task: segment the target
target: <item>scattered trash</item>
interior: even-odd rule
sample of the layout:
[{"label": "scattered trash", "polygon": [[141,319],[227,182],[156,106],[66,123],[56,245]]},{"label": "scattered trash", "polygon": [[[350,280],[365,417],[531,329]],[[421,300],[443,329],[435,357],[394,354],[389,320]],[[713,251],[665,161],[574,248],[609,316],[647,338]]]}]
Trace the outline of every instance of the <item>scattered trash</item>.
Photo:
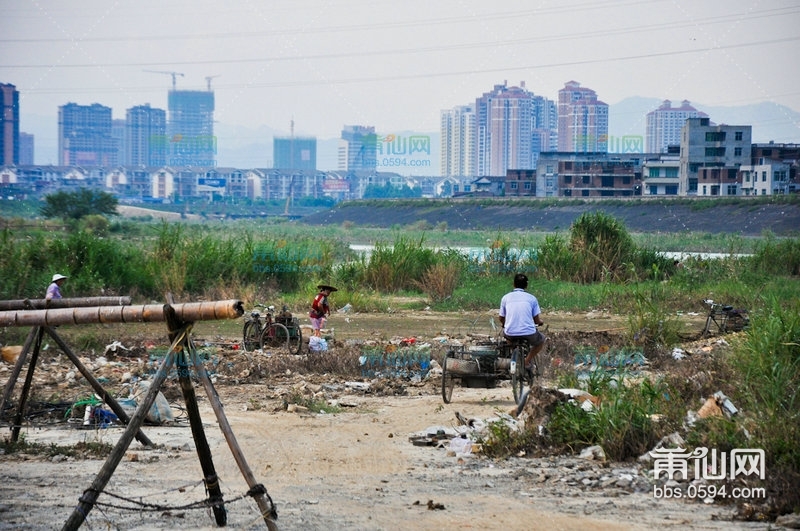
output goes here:
[{"label": "scattered trash", "polygon": [[[156,424],[164,424],[173,422],[174,418],[168,401],[162,392],[158,391],[156,399],[150,409],[146,418],[150,422]],[[149,390],[151,382],[144,380],[139,380],[133,386],[131,398],[136,399],[140,397],[144,398],[147,394]]]},{"label": "scattered trash", "polygon": [[581,458],[591,460],[600,460],[602,461],[606,459],[606,455],[602,447],[598,445],[594,445],[583,449],[578,456]]},{"label": "scattered trash", "polygon": [[710,417],[719,417],[726,416],[730,418],[734,416],[738,413],[738,410],[729,398],[725,394],[718,390],[713,396],[708,398],[703,405],[697,412],[697,417],[702,419]]},{"label": "scattered trash", "polygon": [[0,350],[0,354],[5,362],[9,364],[16,364],[18,358],[22,350],[22,346],[3,346]]},{"label": "scattered trash", "polygon": [[352,305],[349,303],[347,303],[341,308],[336,311],[339,313],[349,313],[352,309]]},{"label": "scattered trash", "polygon": [[430,426],[425,431],[409,435],[409,439],[414,446],[431,446],[438,447],[442,446],[458,435],[456,431],[451,428],[440,426]]},{"label": "scattered trash", "polygon": [[327,342],[324,338],[316,336],[311,336],[309,339],[309,350],[313,352],[319,352],[328,350],[328,346]]},{"label": "scattered trash", "polygon": [[716,400],[714,397],[709,397],[697,412],[697,416],[702,419],[705,419],[711,417],[722,417],[723,413]]},{"label": "scattered trash", "polygon": [[729,398],[720,391],[717,391],[714,395],[714,397],[722,408],[729,416],[733,416],[737,414],[738,410],[734,405]]},{"label": "scattered trash", "polygon": [[131,351],[118,341],[115,341],[105,347],[104,354],[105,356],[122,355],[126,355]]},{"label": "scattered trash", "polygon": [[678,347],[675,347],[672,352],[672,355],[673,359],[677,360],[681,360],[685,358],[686,354],[684,350]]},{"label": "scattered trash", "polygon": [[568,397],[580,406],[583,410],[590,411],[600,405],[600,398],[592,395],[586,391],[578,389],[567,388],[563,389],[558,389],[558,392]]},{"label": "scattered trash", "polygon": [[369,391],[370,387],[370,384],[366,382],[346,382],[345,387],[365,392]]},{"label": "scattered trash", "polygon": [[385,347],[377,346],[363,347],[359,361],[362,368],[362,376],[371,378],[378,377],[390,377],[425,378],[431,367],[431,359],[430,344],[426,343],[419,344],[413,343],[403,346],[389,345]]},{"label": "scattered trash", "polygon": [[577,372],[585,376],[595,370],[602,370],[613,372],[622,370],[629,371],[633,371],[641,369],[648,365],[648,361],[641,350],[617,349],[612,349],[608,347],[577,347],[576,351],[574,365]]},{"label": "scattered trash", "polygon": [[[428,510],[444,510],[445,506],[441,503],[433,502],[433,500],[428,500],[427,504],[426,505]],[[418,506],[422,506],[421,502],[417,500],[411,505]]]}]

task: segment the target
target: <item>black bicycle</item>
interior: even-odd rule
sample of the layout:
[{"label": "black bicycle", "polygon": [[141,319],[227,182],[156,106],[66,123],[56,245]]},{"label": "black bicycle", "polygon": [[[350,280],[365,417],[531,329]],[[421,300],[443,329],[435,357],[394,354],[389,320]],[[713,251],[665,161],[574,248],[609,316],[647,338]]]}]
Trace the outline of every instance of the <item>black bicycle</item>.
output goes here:
[{"label": "black bicycle", "polygon": [[[302,338],[299,325],[296,318],[290,317],[273,317],[274,306],[265,307],[258,304],[245,318],[243,329],[243,341],[244,349],[250,352],[260,349],[285,349],[294,354],[299,354],[302,344]],[[258,307],[265,308],[267,313],[262,314]],[[287,312],[284,307],[284,314]],[[290,331],[288,325],[292,327]]]},{"label": "black bicycle", "polygon": [[714,333],[723,333],[740,331],[745,329],[749,324],[749,317],[746,309],[736,309],[729,305],[716,304],[713,300],[707,299],[702,302],[709,308],[704,329],[702,333],[702,337],[708,337]]}]

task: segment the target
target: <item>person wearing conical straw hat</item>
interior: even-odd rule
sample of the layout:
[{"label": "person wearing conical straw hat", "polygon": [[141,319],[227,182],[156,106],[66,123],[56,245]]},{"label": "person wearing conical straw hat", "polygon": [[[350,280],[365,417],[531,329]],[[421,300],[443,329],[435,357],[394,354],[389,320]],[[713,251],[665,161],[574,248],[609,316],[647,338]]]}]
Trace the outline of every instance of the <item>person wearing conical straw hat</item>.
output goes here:
[{"label": "person wearing conical straw hat", "polygon": [[333,292],[338,291],[337,288],[325,284],[321,284],[316,287],[319,291],[313,300],[311,309],[309,315],[311,322],[314,336],[321,337],[321,330],[324,326],[327,317],[330,313],[330,309],[328,304],[327,297]]},{"label": "person wearing conical straw hat", "polygon": [[51,282],[46,291],[45,299],[48,301],[55,299],[61,299],[62,295],[60,289],[64,282],[68,277],[64,275],[60,274],[54,274]]}]

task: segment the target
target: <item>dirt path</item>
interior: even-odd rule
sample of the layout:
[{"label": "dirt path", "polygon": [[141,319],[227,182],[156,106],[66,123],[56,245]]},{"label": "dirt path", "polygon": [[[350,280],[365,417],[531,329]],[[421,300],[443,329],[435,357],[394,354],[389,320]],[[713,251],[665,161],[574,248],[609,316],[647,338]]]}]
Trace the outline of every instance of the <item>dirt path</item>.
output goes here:
[{"label": "dirt path", "polygon": [[[513,410],[512,392],[506,381],[492,389],[456,387],[450,404],[443,404],[437,379],[399,382],[393,394],[362,387],[383,385],[381,381],[360,381],[358,386],[341,379],[292,374],[251,383],[237,383],[235,361],[245,359],[239,351],[228,351],[222,355],[230,360],[229,375],[220,373],[216,386],[236,437],[255,476],[266,487],[277,508],[281,530],[510,529],[614,530],[619,529],[767,529],[767,525],[731,521],[733,506],[655,499],[645,463],[614,463],[570,457],[490,459],[480,454],[461,454],[411,440],[412,436],[464,430],[455,413],[482,423]],[[158,448],[148,449],[134,441],[106,487],[106,492],[170,508],[151,512],[128,511],[118,508],[126,503],[103,493],[97,501],[113,505],[94,507],[83,528],[132,530],[217,529],[212,516],[205,511],[180,507],[205,498],[200,469],[189,424],[180,419],[176,426],[143,428]],[[0,454],[0,529],[48,530],[62,528],[84,490],[92,484],[104,460]],[[435,314],[416,312],[391,315],[336,315],[332,320],[338,342],[413,335],[434,342],[443,334],[466,336],[490,331],[489,314]],[[201,414],[228,509],[229,529],[266,529],[253,500],[241,498],[248,488],[227,446],[203,390],[199,388]],[[23,427],[25,441],[64,445],[99,442],[115,444],[123,430],[118,427],[85,431],[64,423],[53,426]],[[595,314],[548,316],[553,330],[576,329],[605,332],[625,326],[618,316]],[[313,413],[285,406],[286,397],[301,391],[339,407],[335,413]],[[77,392],[63,381],[64,364],[49,353],[40,364],[56,393],[63,395]],[[217,328],[206,326],[197,332],[224,341]],[[9,371],[0,364],[0,383],[5,384]],[[691,330],[698,325],[690,319],[686,326]]]},{"label": "dirt path", "polygon": [[[576,458],[531,459],[522,457],[498,462],[478,455],[454,455],[446,449],[412,444],[408,436],[440,427],[454,428],[456,411],[469,418],[487,419],[512,407],[510,388],[455,390],[452,404],[442,405],[441,396],[426,394],[392,397],[372,397],[358,393],[342,394],[349,407],[337,414],[310,414],[284,411],[277,402],[262,399],[275,391],[249,386],[246,391],[230,387],[220,388],[227,415],[253,472],[275,501],[281,529],[311,530],[358,529],[573,529],[578,530],[645,529],[760,529],[766,526],[727,521],[731,508],[655,499],[651,490],[633,488],[625,476],[644,474],[635,465],[602,463]],[[102,461],[23,461],[0,459],[0,529],[53,529],[62,526],[102,465]],[[107,487],[108,492],[157,504],[180,506],[204,498],[200,470],[188,427],[145,427],[147,435],[163,448],[147,451],[135,441]],[[201,510],[173,510],[150,513],[127,512],[111,507],[98,507],[89,514],[86,529],[216,529],[213,518]],[[206,401],[201,411],[225,498],[231,501],[248,490],[215,423],[213,414]],[[26,440],[63,444],[81,441],[115,442],[122,429],[92,431],[66,430],[25,431]],[[228,527],[234,529],[265,529],[254,502],[241,499],[228,505]],[[98,501],[121,505],[121,501],[102,495]],[[430,510],[428,501],[443,508]],[[250,410],[255,401],[263,409]]]}]

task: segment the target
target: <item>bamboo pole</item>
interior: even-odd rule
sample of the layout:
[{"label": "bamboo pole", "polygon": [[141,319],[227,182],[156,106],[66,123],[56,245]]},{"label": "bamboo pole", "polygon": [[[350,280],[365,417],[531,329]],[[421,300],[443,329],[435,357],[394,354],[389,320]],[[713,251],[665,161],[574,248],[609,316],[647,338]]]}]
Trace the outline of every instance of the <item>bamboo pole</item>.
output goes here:
[{"label": "bamboo pole", "polygon": [[39,327],[33,327],[27,337],[21,352],[18,357],[11,375],[6,384],[2,398],[0,401],[0,417],[2,417],[6,404],[10,399],[12,392],[23,366],[27,359],[29,351],[39,333]]},{"label": "bamboo pole", "polygon": [[130,297],[85,297],[83,298],[41,299],[25,299],[0,301],[0,311],[31,309],[46,309],[76,307],[101,306],[119,306],[130,305],[131,301]]},{"label": "bamboo pole", "polygon": [[264,486],[258,483],[244,456],[241,448],[225,415],[221,401],[202,362],[194,349],[190,348],[189,355],[198,376],[207,393],[210,404],[216,416],[221,430],[233,455],[235,461],[239,467],[250,489],[248,493],[254,498],[269,531],[277,531],[278,527],[275,521],[278,517],[276,509]]},{"label": "bamboo pole", "polygon": [[[76,307],[36,310],[0,311],[0,326],[49,326],[104,323],[165,322],[164,305],[158,304],[144,305],[116,306]],[[177,317],[184,321],[234,319],[244,315],[243,302],[238,300],[217,301],[175,304],[174,307]]]},{"label": "bamboo pole", "polygon": [[[215,518],[217,526],[225,526],[227,522],[227,515],[218,476],[217,476],[209,443],[205,434],[193,384],[190,377],[190,367],[188,363],[187,354],[191,340],[187,334],[180,345],[175,357],[175,364],[177,369],[179,382],[184,399],[196,450],[203,474],[203,478]],[[169,333],[170,341],[175,341],[179,330],[192,324],[182,322],[177,318],[171,305],[165,305],[165,312]],[[168,301],[172,304],[172,296],[168,295]]]},{"label": "bamboo pole", "polygon": [[18,441],[20,431],[26,405],[32,384],[35,366],[39,355],[44,331],[43,328],[37,328],[38,332],[30,359],[30,363],[20,396],[18,408],[12,427],[12,431],[11,440],[15,442]]},{"label": "bamboo pole", "polygon": [[191,325],[181,332],[162,362],[152,381],[151,385],[143,400],[139,405],[128,426],[120,438],[90,487],[85,490],[73,512],[63,526],[62,531],[75,531],[81,526],[122,459],[133,438],[135,433],[143,424],[173,364],[176,350],[189,333]]}]

